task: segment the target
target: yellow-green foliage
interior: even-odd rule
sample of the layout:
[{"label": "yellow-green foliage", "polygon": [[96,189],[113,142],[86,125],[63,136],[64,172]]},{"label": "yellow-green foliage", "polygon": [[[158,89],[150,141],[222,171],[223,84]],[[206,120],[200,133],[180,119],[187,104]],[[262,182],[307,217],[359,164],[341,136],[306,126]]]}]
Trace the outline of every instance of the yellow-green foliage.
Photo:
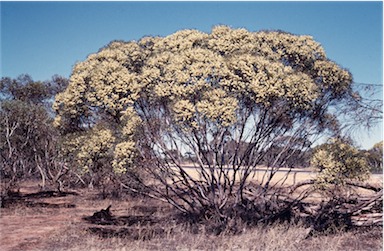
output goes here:
[{"label": "yellow-green foliage", "polygon": [[68,89],[56,96],[54,108],[57,113],[55,124],[59,127],[80,126],[88,120],[95,121],[100,120],[99,113],[109,117],[120,125],[112,133],[104,130],[92,134],[85,139],[76,139],[83,142],[80,146],[78,158],[87,167],[91,164],[84,160],[100,151],[104,152],[108,148],[114,149],[113,166],[119,172],[125,170],[124,165],[130,165],[135,146],[134,132],[139,127],[144,113],[139,111],[143,105],[163,106],[159,111],[170,113],[173,122],[188,131],[209,124],[224,128],[230,127],[237,123],[242,109],[264,110],[278,105],[287,118],[311,113],[317,104],[327,102],[326,98],[339,96],[348,90],[352,79],[350,73],[327,59],[323,47],[309,36],[299,36],[282,32],[251,32],[244,29],[232,29],[226,26],[217,26],[208,34],[194,30],[182,30],[163,38],[159,37],[146,37],[136,42],[113,42],[98,52],[90,55],[86,60],[75,65],[73,69]]},{"label": "yellow-green foliage", "polygon": [[141,123],[141,119],[132,107],[128,107],[123,113],[122,111],[121,124],[123,125],[122,130],[122,134],[124,138],[125,142],[127,140],[133,140],[136,129]]},{"label": "yellow-green foliage", "polygon": [[84,172],[95,171],[91,169],[98,168],[99,161],[110,156],[115,142],[115,138],[110,130],[100,128],[96,128],[91,130],[88,134],[75,138],[76,146],[78,150],[76,155],[76,159],[80,167],[82,167]]},{"label": "yellow-green foliage", "polygon": [[227,95],[224,90],[220,89],[216,89],[209,92],[205,93],[205,96],[203,100],[197,103],[197,109],[200,114],[208,119],[208,120],[213,121],[225,127],[230,125],[236,122],[236,112],[238,101],[234,98]]},{"label": "yellow-green foliage", "polygon": [[93,172],[97,172],[100,167],[102,168],[110,164],[115,173],[124,173],[127,171],[127,167],[131,167],[136,156],[135,142],[133,140],[133,123],[128,123],[122,128],[122,133],[125,135],[124,140],[119,142],[111,130],[97,126],[85,133],[75,133],[67,135],[63,148],[63,154],[67,156],[71,156],[74,161],[77,165],[79,171],[83,173]]},{"label": "yellow-green foliage", "polygon": [[311,161],[311,165],[319,170],[319,173],[317,177],[317,182],[320,184],[342,184],[348,180],[356,180],[363,181],[369,178],[370,173],[366,158],[355,147],[338,139],[332,139],[330,143],[324,144],[317,148],[312,157]]},{"label": "yellow-green foliage", "polygon": [[133,161],[135,157],[135,142],[129,141],[125,141],[127,142],[123,142],[116,145],[114,153],[114,158],[112,163],[113,171],[116,173],[124,173],[127,171],[127,167],[130,167],[134,165]]}]

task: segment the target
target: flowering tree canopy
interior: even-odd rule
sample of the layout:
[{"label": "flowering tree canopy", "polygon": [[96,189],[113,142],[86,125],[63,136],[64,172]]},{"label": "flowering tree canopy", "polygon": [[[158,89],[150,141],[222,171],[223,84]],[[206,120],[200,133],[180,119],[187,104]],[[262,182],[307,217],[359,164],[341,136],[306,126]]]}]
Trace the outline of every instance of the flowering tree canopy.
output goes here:
[{"label": "flowering tree canopy", "polygon": [[[118,173],[136,165],[147,169],[167,187],[167,192],[179,196],[183,202],[172,201],[181,211],[189,211],[197,205],[214,207],[219,212],[231,197],[236,197],[236,201],[242,201],[242,191],[250,175],[263,158],[267,149],[279,144],[279,148],[284,154],[277,155],[275,162],[293,149],[308,147],[315,138],[325,132],[338,131],[338,121],[330,108],[351,94],[352,77],[350,73],[328,58],[322,46],[310,36],[300,36],[278,31],[251,32],[244,29],[233,29],[226,26],[216,26],[209,34],[194,30],[182,30],[165,37],[145,37],[137,41],[122,42],[117,40],[74,66],[68,89],[56,96],[54,108],[57,113],[55,124],[65,132],[75,132],[88,131],[92,133],[77,151],[78,159],[91,167],[93,155],[100,149],[107,145],[113,167]],[[199,168],[199,180],[187,174],[173,154],[163,158],[171,150],[193,153],[196,157],[195,167]],[[276,170],[271,166],[271,174],[261,184],[267,188]],[[234,188],[236,181],[240,181],[240,188]],[[188,189],[188,198],[182,195]],[[228,166],[232,170],[229,176]]]}]

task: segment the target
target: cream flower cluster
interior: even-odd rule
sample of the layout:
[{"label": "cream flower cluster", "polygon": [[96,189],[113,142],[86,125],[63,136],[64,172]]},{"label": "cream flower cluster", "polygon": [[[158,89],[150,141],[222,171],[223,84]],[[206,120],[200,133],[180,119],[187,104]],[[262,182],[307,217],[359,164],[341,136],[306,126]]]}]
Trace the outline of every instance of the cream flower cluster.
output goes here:
[{"label": "cream flower cluster", "polygon": [[355,180],[355,179],[363,181],[369,178],[370,172],[365,156],[360,154],[359,150],[348,144],[337,139],[333,139],[328,143],[323,145],[316,150],[311,160],[311,165],[321,171],[317,177],[317,181],[319,185],[323,186],[327,184],[341,184],[348,180]]},{"label": "cream flower cluster", "polygon": [[[244,29],[235,29],[225,26],[215,26],[210,34],[194,30],[182,30],[165,37],[145,37],[137,41],[124,42],[116,41],[103,48],[99,52],[89,55],[85,61],[77,63],[73,69],[68,88],[56,96],[54,108],[58,115],[55,119],[55,124],[60,127],[64,127],[75,121],[91,120],[96,121],[109,116],[120,125],[110,134],[101,130],[100,140],[103,136],[109,147],[115,148],[113,166],[117,172],[123,172],[126,166],[131,165],[135,154],[135,132],[139,127],[145,113],[139,109],[154,107],[170,114],[171,120],[183,129],[197,129],[203,125],[212,125],[218,128],[230,127],[238,122],[238,116],[242,109],[255,108],[261,110],[280,105],[283,112],[292,117],[310,113],[315,106],[322,103],[319,99],[330,96],[335,98],[343,94],[350,88],[352,77],[349,72],[326,58],[325,52],[319,43],[309,36],[300,36],[278,31],[251,32]],[[104,149],[91,137],[82,147],[79,159],[84,159],[85,152],[94,153]],[[247,99],[247,108],[243,105]]]}]

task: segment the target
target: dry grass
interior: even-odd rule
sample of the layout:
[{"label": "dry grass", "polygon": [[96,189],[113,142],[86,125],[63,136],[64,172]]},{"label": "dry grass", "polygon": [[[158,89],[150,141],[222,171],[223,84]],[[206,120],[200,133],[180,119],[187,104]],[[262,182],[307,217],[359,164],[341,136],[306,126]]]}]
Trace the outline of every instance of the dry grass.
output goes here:
[{"label": "dry grass", "polygon": [[[359,251],[382,250],[382,228],[364,229],[345,231],[336,230],[336,233],[318,235],[305,239],[309,231],[304,225],[287,223],[249,228],[244,226],[242,234],[233,235],[223,234],[216,236],[209,233],[202,224],[194,228],[175,222],[172,217],[172,209],[166,205],[151,200],[131,199],[129,203],[125,202],[124,207],[115,204],[113,212],[115,216],[124,215],[138,216],[147,214],[151,218],[160,219],[160,222],[153,225],[144,224],[135,226],[135,233],[118,237],[113,236],[106,239],[88,231],[90,225],[83,222],[71,223],[67,225],[65,229],[58,231],[49,238],[44,246],[44,250],[70,250],[74,251],[81,250],[170,250],[244,250],[269,251],[320,250],[329,251],[354,250]],[[159,234],[147,231],[160,227],[164,230]],[[152,207],[156,207],[156,211],[147,210]]]},{"label": "dry grass", "polygon": [[70,225],[63,231],[57,233],[49,239],[43,250],[70,250],[74,251],[81,250],[175,250],[250,250],[277,251],[284,250],[288,251],[292,250],[322,250],[326,251],[351,250],[367,251],[372,250],[382,250],[382,238],[380,229],[365,231],[340,232],[336,234],[319,236],[313,237],[309,239],[303,239],[308,231],[305,227],[298,225],[292,225],[284,224],[282,225],[274,225],[266,227],[259,227],[246,230],[243,234],[227,236],[226,235],[214,236],[203,233],[194,234],[188,231],[183,230],[180,226],[173,230],[174,233],[159,237],[154,236],[151,240],[133,240],[130,238],[101,238],[83,231],[79,231],[79,226],[75,225]]},{"label": "dry grass", "polygon": [[[216,236],[209,234],[202,225],[192,228],[184,224],[177,223],[173,217],[173,210],[169,205],[139,197],[127,197],[122,200],[107,199],[103,200],[97,195],[96,191],[78,190],[79,195],[34,199],[36,206],[17,204],[1,211],[0,224],[0,250],[49,250],[53,251],[70,250],[88,251],[97,250],[268,250],[357,250],[382,250],[382,228],[353,230],[345,232],[340,231],[333,234],[316,236],[306,239],[308,232],[305,226],[294,224],[276,224],[269,226],[259,226],[252,228],[243,227],[243,233],[236,235],[223,235]],[[81,219],[85,216],[91,216],[94,212],[106,207],[112,203],[112,215],[122,218],[137,217],[147,217],[156,221],[152,224],[139,222],[129,225],[102,226],[89,223]],[[100,232],[93,232],[89,230],[96,227],[117,229],[130,230],[124,234],[109,235],[109,237],[101,237]],[[72,208],[65,208],[41,207],[41,202],[57,205],[65,203],[77,205]],[[34,186],[20,190],[24,193],[37,191]],[[163,230],[158,232],[157,228]]]}]

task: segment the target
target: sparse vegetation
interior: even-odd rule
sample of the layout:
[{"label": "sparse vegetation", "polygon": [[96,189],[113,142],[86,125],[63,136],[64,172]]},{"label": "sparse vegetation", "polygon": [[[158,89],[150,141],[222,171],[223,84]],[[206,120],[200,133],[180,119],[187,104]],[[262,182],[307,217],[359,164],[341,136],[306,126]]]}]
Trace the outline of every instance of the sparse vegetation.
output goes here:
[{"label": "sparse vegetation", "polygon": [[348,250],[363,251],[377,251],[382,250],[382,234],[381,229],[370,229],[358,230],[347,232],[338,232],[332,235],[324,235],[318,236],[308,239],[303,238],[308,231],[305,227],[298,225],[272,225],[270,226],[254,228],[240,235],[227,236],[223,235],[214,237],[203,233],[194,234],[183,229],[174,229],[172,233],[165,236],[154,236],[150,241],[134,240],[127,238],[116,238],[100,239],[99,237],[85,233],[79,236],[75,226],[68,226],[64,235],[53,236],[48,242],[46,250],[57,250],[57,247],[62,247],[63,250],[157,250],[241,250],[268,251],[278,251],[282,250],[293,251],[299,250],[336,251]]},{"label": "sparse vegetation", "polygon": [[[142,197],[124,196],[125,200],[109,199],[102,199],[97,191],[86,189],[78,189],[74,192],[60,195],[56,193],[41,193],[35,183],[29,182],[21,185],[21,197],[10,207],[2,208],[0,244],[1,250],[79,250],[214,250],[318,250],[331,251],[342,250],[375,251],[382,250],[382,227],[357,228],[348,230],[338,229],[332,233],[319,233],[307,238],[310,228],[300,223],[289,222],[266,225],[261,224],[255,227],[248,227],[244,225],[241,233],[233,235],[223,233],[217,236],[210,234],[205,225],[189,225],[175,218],[174,209],[165,203]],[[105,209],[111,204],[110,213],[114,224],[108,224],[108,221],[91,222],[83,219],[92,218],[96,211]]]},{"label": "sparse vegetation", "polygon": [[[359,113],[356,123],[373,115],[376,122],[381,109],[361,103],[361,97],[353,88],[352,74],[327,58],[322,46],[309,36],[298,36],[280,31],[250,32],[244,29],[232,29],[226,26],[216,26],[209,35],[192,29],[179,31],[166,37],[147,37],[131,42],[115,41],[75,65],[70,80],[56,76],[49,82],[34,82],[27,74],[16,79],[2,78],[0,88],[0,153],[1,197],[3,235],[11,238],[8,242],[2,237],[2,249],[26,249],[37,237],[36,249],[51,250],[117,250],[156,249],[229,250],[238,249],[261,250],[282,250],[313,249],[317,250],[382,249],[381,240],[383,204],[382,182],[372,182],[370,171],[382,170],[382,142],[365,152],[354,147],[351,141],[346,141],[351,124],[343,125],[339,112]],[[53,226],[43,227],[36,222],[35,228],[43,233],[34,238],[34,232],[20,232],[32,236],[13,247],[12,224],[24,225],[23,218],[38,222],[42,217]],[[335,140],[313,148],[318,138]],[[313,177],[307,176],[310,169],[316,169]],[[48,236],[47,229],[55,230]]]},{"label": "sparse vegetation", "polygon": [[32,178],[38,176],[42,179],[40,184],[44,190],[48,186],[54,187],[60,190],[62,183],[62,176],[66,174],[65,160],[60,151],[61,138],[58,132],[52,125],[53,119],[51,106],[54,95],[66,88],[67,80],[58,76],[54,76],[51,81],[43,82],[33,81],[31,77],[27,75],[21,75],[18,79],[2,78],[0,84],[0,154],[1,196],[2,199],[6,198],[8,192],[17,188],[19,183],[25,179]]}]

